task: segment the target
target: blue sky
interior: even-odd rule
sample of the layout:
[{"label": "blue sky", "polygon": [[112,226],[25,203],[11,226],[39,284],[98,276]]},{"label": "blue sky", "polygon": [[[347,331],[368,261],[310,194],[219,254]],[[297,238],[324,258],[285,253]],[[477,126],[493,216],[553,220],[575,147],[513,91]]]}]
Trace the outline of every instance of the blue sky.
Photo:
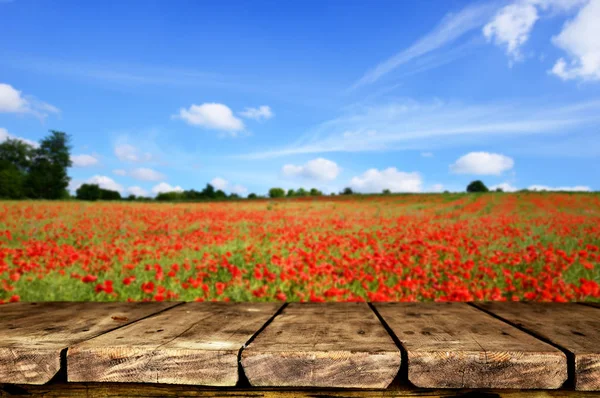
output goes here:
[{"label": "blue sky", "polygon": [[164,190],[202,188],[208,182],[228,192],[264,194],[273,185],[286,188],[315,187],[332,193],[349,186],[360,192],[379,192],[386,188],[396,192],[461,191],[473,178],[509,190],[522,188],[600,190],[600,23],[600,0],[432,1],[189,1],[101,2],[0,0],[0,140],[12,137],[37,141],[53,128],[72,134],[74,167],[70,170],[73,189],[84,182],[96,182],[107,188],[148,196]]}]

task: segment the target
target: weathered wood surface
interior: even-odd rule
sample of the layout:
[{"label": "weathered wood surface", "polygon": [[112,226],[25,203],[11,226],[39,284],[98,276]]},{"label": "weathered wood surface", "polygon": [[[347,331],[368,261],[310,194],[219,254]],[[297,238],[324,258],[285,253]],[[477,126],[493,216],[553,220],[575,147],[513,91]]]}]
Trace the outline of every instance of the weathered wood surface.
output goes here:
[{"label": "weathered wood surface", "polygon": [[476,305],[490,312],[549,341],[574,355],[574,380],[576,389],[582,391],[600,390],[600,309],[578,304],[548,303],[484,303]]},{"label": "weathered wood surface", "polygon": [[374,398],[413,398],[420,397],[435,398],[566,398],[600,397],[600,392],[581,392],[565,390],[489,390],[457,389],[420,389],[407,386],[402,386],[385,390],[345,389],[324,389],[312,388],[308,389],[242,388],[220,388],[177,385],[123,383],[54,383],[42,386],[28,385],[0,385],[0,397],[28,396],[33,397],[43,396],[47,398],[56,397],[73,398],[84,397],[90,398],[111,397],[158,397],[209,397],[238,398],[242,397],[267,398],[326,398],[330,397],[349,398],[361,397]]},{"label": "weathered wood surface", "polygon": [[178,307],[112,332],[84,342],[70,348],[67,354],[67,373],[69,381],[82,382],[135,382],[221,386],[235,386],[238,380],[238,355],[240,350],[251,338],[277,311],[281,305],[276,303],[187,303]]},{"label": "weathered wood surface", "polygon": [[58,303],[18,303],[0,306],[0,383],[19,383],[42,384],[52,379],[61,368],[61,351],[74,344],[101,334],[178,304],[176,303],[74,303],[60,302]]},{"label": "weathered wood surface", "polygon": [[286,307],[283,311],[242,353],[242,366],[252,386],[304,387],[385,388],[390,384],[399,371],[401,356],[400,351],[373,312],[366,303],[347,303],[307,304],[294,303]]},{"label": "weathered wood surface", "polygon": [[508,388],[531,389],[557,389],[567,380],[567,357],[559,350],[487,314],[464,303],[382,303],[373,305],[407,351],[408,363],[408,380],[418,387],[431,388]]}]

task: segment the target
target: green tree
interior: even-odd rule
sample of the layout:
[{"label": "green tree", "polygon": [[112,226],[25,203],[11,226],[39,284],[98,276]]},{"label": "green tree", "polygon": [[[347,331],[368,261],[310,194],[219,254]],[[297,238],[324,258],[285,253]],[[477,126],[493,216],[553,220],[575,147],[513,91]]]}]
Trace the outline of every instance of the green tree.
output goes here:
[{"label": "green tree", "polygon": [[391,193],[390,189],[384,189],[382,192],[382,194],[387,195],[391,194]]},{"label": "green tree", "polygon": [[489,192],[489,190],[485,184],[481,181],[479,180],[475,180],[477,181],[472,181],[467,187],[466,191],[471,193],[484,192]]},{"label": "green tree", "polygon": [[308,193],[305,189],[301,187],[296,192],[295,196],[301,197],[309,195],[308,194]]},{"label": "green tree", "polygon": [[32,198],[49,199],[62,199],[65,195],[70,179],[67,173],[67,169],[72,165],[70,154],[70,136],[63,132],[50,130],[50,135],[40,141],[40,146],[33,151],[33,158],[31,162],[31,166],[26,181],[26,195]]},{"label": "green tree", "polygon": [[31,162],[31,158],[33,150],[32,146],[22,141],[9,138],[0,144],[0,198],[19,199],[25,197],[25,192],[24,185]]},{"label": "green tree", "polygon": [[122,199],[120,193],[117,191],[110,190],[101,188],[100,191],[100,199],[103,200],[120,200]]},{"label": "green tree", "polygon": [[222,190],[217,190],[215,193],[215,198],[218,199],[223,199],[227,198],[227,197],[226,193]]},{"label": "green tree", "polygon": [[214,186],[210,185],[212,184],[207,184],[206,186],[201,193],[201,195],[205,197],[210,199],[214,199],[216,196],[216,192]]},{"label": "green tree", "polygon": [[269,191],[269,197],[274,198],[279,198],[284,197],[286,193],[284,189],[280,188],[271,188]]},{"label": "green tree", "polygon": [[247,198],[250,199],[256,199],[257,197],[258,196],[254,193],[250,193]]},{"label": "green tree", "polygon": [[322,192],[319,190],[315,188],[312,188],[310,191],[310,196],[322,196]]},{"label": "green tree", "polygon": [[352,195],[354,194],[353,190],[349,187],[347,187],[340,193],[343,195]]},{"label": "green tree", "polygon": [[98,184],[82,184],[76,191],[76,198],[80,200],[95,201],[101,199],[101,190]]},{"label": "green tree", "polygon": [[296,193],[294,189],[289,189],[286,196],[288,197],[292,197],[296,195]]}]

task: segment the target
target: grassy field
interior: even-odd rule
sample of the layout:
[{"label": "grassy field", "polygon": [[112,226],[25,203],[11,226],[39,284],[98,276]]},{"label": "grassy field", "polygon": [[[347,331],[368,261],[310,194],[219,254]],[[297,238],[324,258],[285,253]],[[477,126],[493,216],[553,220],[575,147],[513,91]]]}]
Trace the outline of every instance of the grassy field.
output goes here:
[{"label": "grassy field", "polygon": [[450,194],[331,197],[273,201],[268,200],[190,204],[47,202],[0,202],[0,302],[66,300],[123,301],[127,300],[312,301],[424,301],[521,300],[551,301],[596,300],[600,299],[600,195],[593,194],[541,193],[494,194],[479,195]]}]

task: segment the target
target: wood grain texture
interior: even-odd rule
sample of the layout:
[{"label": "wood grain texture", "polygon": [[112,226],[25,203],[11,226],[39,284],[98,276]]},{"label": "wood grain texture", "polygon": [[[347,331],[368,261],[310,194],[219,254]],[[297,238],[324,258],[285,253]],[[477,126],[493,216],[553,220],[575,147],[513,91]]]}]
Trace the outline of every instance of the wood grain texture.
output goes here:
[{"label": "wood grain texture", "polygon": [[19,383],[42,384],[52,379],[60,369],[60,352],[73,344],[80,342],[173,306],[178,303],[90,303],[60,302],[58,303],[17,303],[0,307],[0,383]]},{"label": "wood grain texture", "polygon": [[283,311],[242,353],[242,365],[250,383],[255,386],[300,387],[386,388],[398,373],[401,359],[400,351],[368,305],[364,303],[328,303],[324,304],[308,303],[294,303],[286,307]]},{"label": "wood grain texture", "polygon": [[553,343],[570,352],[574,357],[574,373],[575,389],[582,391],[593,391],[600,390],[600,309],[573,303],[569,304],[561,303],[483,303],[478,306]]},{"label": "wood grain texture", "polygon": [[178,384],[192,384],[216,386],[234,386],[238,380],[238,355],[240,350],[255,333],[274,315],[281,305],[276,303],[187,303],[178,307],[70,348],[67,354],[67,372],[69,381],[82,382],[136,382]]},{"label": "wood grain texture", "polygon": [[418,387],[431,388],[508,388],[531,389],[557,389],[567,380],[567,357],[559,350],[487,314],[464,303],[381,303],[373,305],[400,341],[407,352],[408,362],[408,380]]},{"label": "wood grain texture", "polygon": [[346,389],[320,389],[316,388],[306,389],[247,388],[221,388],[179,385],[122,383],[55,383],[41,386],[31,385],[0,385],[0,398],[27,395],[31,397],[92,398],[109,397],[130,397],[134,398],[149,397],[161,398],[166,397],[210,397],[237,398],[244,397],[267,398],[356,398],[360,397],[375,398],[413,398],[417,397],[440,398],[573,398],[600,397],[600,392],[580,392],[569,390],[510,390],[436,389],[420,389],[408,386],[401,386],[384,390]]}]

